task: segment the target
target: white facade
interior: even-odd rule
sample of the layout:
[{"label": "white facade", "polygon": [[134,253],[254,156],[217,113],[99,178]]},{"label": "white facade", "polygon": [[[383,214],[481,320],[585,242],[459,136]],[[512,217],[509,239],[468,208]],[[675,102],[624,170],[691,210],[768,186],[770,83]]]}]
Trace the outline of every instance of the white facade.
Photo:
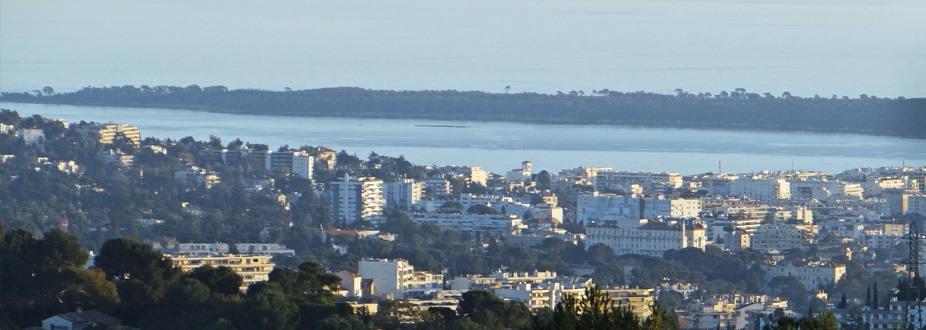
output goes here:
[{"label": "white facade", "polygon": [[19,136],[27,145],[31,144],[35,144],[41,142],[44,137],[43,129],[31,128],[23,128],[19,130]]},{"label": "white facade", "polygon": [[586,227],[587,243],[588,247],[601,243],[610,246],[617,255],[630,254],[637,254],[661,257],[665,251],[672,249],[680,249],[691,247],[703,250],[707,243],[707,239],[704,227],[699,224],[693,224],[682,221],[675,223],[648,222],[642,223],[631,220],[625,220],[593,225]]},{"label": "white facade", "polygon": [[847,198],[847,197],[860,199],[863,195],[863,189],[860,183],[853,183],[834,180],[816,179],[809,179],[807,180],[790,180],[790,193],[793,199],[816,199],[822,201],[829,201],[831,197]]},{"label": "white facade", "polygon": [[192,256],[194,255],[168,255],[175,266],[179,266],[183,272],[190,272],[199,267],[205,265],[210,265],[214,267],[226,266],[230,268],[243,278],[243,282],[240,288],[244,292],[249,285],[269,279],[269,274],[273,269],[275,265],[271,260],[272,257],[268,255],[256,255],[244,254],[240,255],[228,254],[216,254],[212,255]]},{"label": "white facade", "polygon": [[800,248],[806,246],[809,242],[804,231],[793,225],[783,224],[766,224],[760,226],[753,235],[752,240],[752,248],[760,251],[767,252],[773,250],[782,251],[793,248]]},{"label": "white facade", "polygon": [[[179,243],[173,248],[165,251],[172,254],[200,256],[215,254],[226,254],[231,252],[229,244],[223,243]],[[275,243],[235,243],[235,248],[241,253],[245,253],[258,255],[262,254],[271,255],[295,255],[295,251],[287,248],[283,245]]]},{"label": "white facade", "polygon": [[594,192],[590,195],[581,195],[577,197],[577,222],[583,224],[595,220],[605,221],[610,220],[649,218],[679,218],[686,219],[697,218],[702,209],[700,199],[666,199],[661,197],[639,198]]},{"label": "white facade", "polygon": [[840,280],[845,273],[845,265],[825,264],[819,263],[809,265],[795,266],[790,264],[774,265],[762,265],[761,268],[767,272],[766,277],[769,280],[778,276],[793,276],[800,280],[807,290],[816,290],[822,287],[834,284]]},{"label": "white facade", "polygon": [[175,172],[173,177],[177,180],[183,181],[192,184],[203,186],[208,189],[221,181],[218,175],[213,172],[193,166],[189,169]]},{"label": "white facade", "polygon": [[783,199],[789,199],[791,196],[791,186],[787,180],[779,178],[767,178],[756,176],[750,177],[741,177],[729,183],[729,194],[732,196],[743,196],[762,201],[771,201]]},{"label": "white facade", "polygon": [[124,124],[107,124],[98,130],[99,138],[99,142],[102,144],[111,144],[114,140],[118,133],[120,133],[130,140],[136,146],[140,144],[141,140],[140,133],[137,127]]},{"label": "white facade", "polygon": [[412,206],[420,202],[424,197],[425,192],[424,183],[413,179],[399,179],[394,182],[383,183],[383,195],[386,201],[385,207],[389,209],[400,209],[407,210]]},{"label": "white facade", "polygon": [[596,173],[595,184],[595,189],[599,191],[618,190],[623,190],[628,193],[630,188],[634,185],[639,185],[646,193],[659,193],[668,188],[677,188],[681,187],[683,182],[680,174],[671,172],[643,172],[621,171],[600,171]]},{"label": "white facade", "polygon": [[292,164],[292,172],[298,176],[307,179],[312,179],[313,173],[314,157],[309,155],[305,152],[301,152],[297,154],[294,154]]},{"label": "white facade", "polygon": [[364,280],[369,279],[373,281],[373,287],[376,294],[381,297],[386,297],[391,294],[394,299],[402,298],[429,290],[440,290],[443,286],[443,276],[440,274],[434,274],[427,272],[419,271],[415,271],[413,266],[409,264],[407,260],[401,259],[364,259],[358,263],[359,276]]},{"label": "white facade", "polygon": [[427,213],[414,213],[408,216],[413,221],[420,224],[425,223],[431,223],[451,230],[472,232],[511,233],[516,232],[525,227],[522,223],[522,219],[514,215],[493,215],[459,214]]},{"label": "white facade", "polygon": [[345,175],[337,180],[331,182],[331,204],[332,202],[331,214],[332,220],[337,221],[355,222],[359,220],[372,221],[378,221],[382,215],[384,206],[386,201],[383,197],[383,181],[370,177],[351,178]]}]

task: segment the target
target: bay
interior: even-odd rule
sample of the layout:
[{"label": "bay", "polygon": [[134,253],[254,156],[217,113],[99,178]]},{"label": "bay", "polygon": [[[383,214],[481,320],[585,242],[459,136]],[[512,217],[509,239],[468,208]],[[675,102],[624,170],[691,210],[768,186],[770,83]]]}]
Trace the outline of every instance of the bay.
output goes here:
[{"label": "bay", "polygon": [[518,167],[525,160],[532,161],[536,172],[542,169],[551,171],[580,166],[596,166],[638,171],[669,171],[692,174],[723,170],[728,173],[751,172],[765,170],[813,170],[837,173],[849,168],[891,166],[926,166],[926,140],[852,134],[829,134],[789,132],[675,129],[590,125],[546,125],[500,122],[294,117],[224,114],[189,110],[32,104],[4,102],[1,107],[18,111],[22,117],[35,114],[50,118],[59,118],[70,122],[85,121],[124,123],[137,126],[145,137],[179,139],[188,136],[204,141],[214,134],[226,143],[238,138],[246,142],[268,144],[273,150],[281,146],[326,146],[365,158],[371,152],[392,156],[404,155],[411,162],[423,165],[474,165],[499,173]]}]

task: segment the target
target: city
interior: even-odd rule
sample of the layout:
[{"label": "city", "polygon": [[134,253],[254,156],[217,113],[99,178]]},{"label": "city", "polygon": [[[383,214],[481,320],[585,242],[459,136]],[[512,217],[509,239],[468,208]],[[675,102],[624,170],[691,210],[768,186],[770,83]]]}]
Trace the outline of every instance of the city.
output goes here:
[{"label": "city", "polygon": [[[53,304],[10,286],[14,281],[30,282],[11,274],[29,269],[3,264],[4,319],[25,326],[74,323],[84,310],[99,309],[116,315],[93,312],[101,324],[161,328],[171,325],[160,314],[190,321],[196,318],[169,308],[189,303],[218,314],[219,304],[252,303],[252,298],[279,289],[288,297],[300,292],[319,301],[293,303],[294,312],[251,320],[231,318],[199,324],[223,329],[223,320],[245,328],[284,328],[343,322],[354,328],[436,327],[465,328],[471,323],[488,328],[559,328],[542,320],[555,318],[566,303],[607,295],[609,305],[641,321],[666,320],[678,329],[759,329],[793,319],[832,317],[843,329],[890,329],[923,325],[919,313],[924,288],[913,260],[919,258],[917,223],[926,217],[926,165],[849,169],[843,172],[779,171],[685,173],[628,171],[604,166],[536,171],[528,159],[504,173],[493,173],[477,166],[423,166],[373,152],[365,158],[320,146],[271,148],[256,141],[147,138],[131,123],[68,122],[2,110],[0,117],[0,218],[4,226],[3,257],[21,252],[24,264],[37,255],[15,246],[58,246],[42,243],[51,237],[74,242],[88,253],[83,272],[104,272],[117,290],[89,298],[58,296]],[[118,269],[111,256],[116,245],[169,261],[163,277],[134,299],[124,286],[145,276]],[[473,302],[497,299],[512,317],[486,316]],[[220,284],[209,272],[236,273],[241,282]],[[43,307],[25,311],[9,306],[10,301],[29,301]],[[205,296],[193,303],[193,288],[206,283]],[[330,310],[307,312],[328,305]],[[127,305],[143,309],[126,312]]]}]

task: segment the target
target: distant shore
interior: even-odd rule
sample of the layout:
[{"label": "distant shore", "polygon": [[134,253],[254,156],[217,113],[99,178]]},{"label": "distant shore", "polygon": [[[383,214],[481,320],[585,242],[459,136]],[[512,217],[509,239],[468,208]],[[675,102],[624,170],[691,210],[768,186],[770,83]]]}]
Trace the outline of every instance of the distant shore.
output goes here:
[{"label": "distant shore", "polygon": [[864,134],[926,139],[926,99],[893,99],[862,96],[858,98],[806,98],[753,93],[740,89],[715,95],[708,93],[691,94],[680,90],[674,95],[634,92],[594,91],[590,94],[575,91],[553,95],[532,93],[506,94],[448,91],[387,91],[356,88],[329,88],[297,91],[229,90],[221,86],[202,87],[192,85],[187,87],[161,86],[88,87],[76,92],[57,94],[48,88],[30,93],[2,93],[0,101],[30,103],[182,109],[224,113],[281,116],[417,119],[513,122],[545,124],[588,124],[675,128],[786,131]]}]

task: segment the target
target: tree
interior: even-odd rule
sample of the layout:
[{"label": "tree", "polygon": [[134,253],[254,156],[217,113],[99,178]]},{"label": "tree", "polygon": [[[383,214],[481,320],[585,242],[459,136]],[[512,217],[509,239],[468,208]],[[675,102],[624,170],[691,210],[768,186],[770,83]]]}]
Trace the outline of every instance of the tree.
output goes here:
[{"label": "tree", "polygon": [[43,95],[54,95],[55,93],[55,92],[53,88],[49,86],[45,86],[41,91]]},{"label": "tree", "polygon": [[491,215],[496,215],[500,214],[500,212],[491,207],[481,204],[475,204],[467,209],[468,214]]},{"label": "tree", "polygon": [[161,253],[153,250],[152,246],[143,244],[133,239],[127,238],[110,239],[102,245],[99,255],[95,259],[95,266],[103,270],[107,277],[115,281],[119,290],[120,298],[125,302],[136,302],[144,304],[151,304],[160,299],[168,285],[180,277],[181,272],[179,267],[174,267],[172,261]]},{"label": "tree", "polygon": [[190,278],[195,279],[207,286],[211,292],[226,295],[235,295],[240,293],[240,288],[243,282],[243,277],[227,266],[220,266],[216,268],[209,265],[203,265],[184,276]]},{"label": "tree", "polygon": [[241,328],[250,329],[287,329],[293,326],[297,322],[296,318],[299,307],[284,294],[279,284],[272,282],[259,282],[249,287],[247,294],[247,298],[241,306],[240,312],[236,314],[239,318],[238,324],[244,325]]},{"label": "tree", "polygon": [[79,242],[77,238],[59,229],[54,229],[44,234],[43,238],[37,241],[32,245],[27,253],[27,258],[35,269],[58,269],[70,266],[76,266],[83,267],[87,262],[88,258],[88,254],[82,250]]}]

